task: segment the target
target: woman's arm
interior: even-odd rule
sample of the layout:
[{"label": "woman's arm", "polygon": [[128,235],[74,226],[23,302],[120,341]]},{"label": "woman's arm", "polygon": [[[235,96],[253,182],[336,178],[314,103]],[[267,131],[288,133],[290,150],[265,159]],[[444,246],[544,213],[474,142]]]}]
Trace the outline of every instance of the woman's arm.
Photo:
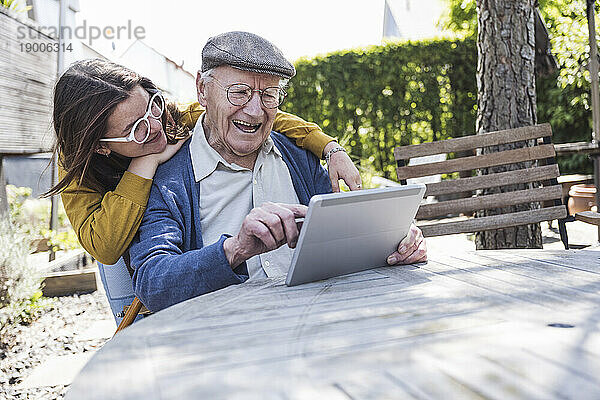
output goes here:
[{"label": "woman's arm", "polygon": [[277,131],[294,140],[297,146],[308,150],[314,154],[320,159],[324,159],[324,150],[327,144],[336,141],[336,139],[323,133],[319,126],[316,124],[308,122],[292,114],[278,111],[275,118],[273,126],[273,130]]},{"label": "woman's arm", "polygon": [[[273,129],[294,140],[297,146],[308,150],[314,154],[320,159],[324,159],[326,153],[331,149],[338,146],[336,139],[323,133],[319,126],[316,124],[308,122],[295,115],[278,111],[274,121]],[[344,152],[335,152],[331,157],[328,167],[330,177],[334,191],[339,191],[339,186],[338,179],[343,179],[351,190],[361,189],[361,179],[358,171],[348,155]],[[193,129],[199,117],[204,111],[198,102],[185,105],[179,108],[181,115],[178,122],[189,129]]]},{"label": "woman's arm", "polygon": [[[294,140],[297,146],[309,150],[320,159],[324,158],[324,151],[327,144],[336,141],[336,139],[323,133],[319,126],[316,124],[308,122],[292,114],[278,111],[275,118],[273,126],[273,130],[277,131]],[[178,108],[181,113],[177,122],[188,129],[193,129],[198,119],[205,109],[197,102],[182,105]]]},{"label": "woman's arm", "polygon": [[115,264],[128,247],[139,228],[147,203],[151,187],[152,180],[141,177],[129,172],[125,172],[115,190],[103,194],[90,188],[83,186],[74,181],[61,193],[63,204],[67,215],[82,247],[96,259],[105,264]]},{"label": "woman's arm", "polygon": [[[323,159],[329,150],[340,146],[335,139],[323,133],[318,125],[306,121],[292,114],[286,113],[279,111],[275,118],[273,129],[296,141],[297,146],[308,150],[315,154],[319,159]],[[360,175],[354,164],[348,155],[345,150],[333,153],[328,161],[328,170],[333,192],[340,192],[338,179],[343,179],[351,190],[357,190],[362,188]]]}]

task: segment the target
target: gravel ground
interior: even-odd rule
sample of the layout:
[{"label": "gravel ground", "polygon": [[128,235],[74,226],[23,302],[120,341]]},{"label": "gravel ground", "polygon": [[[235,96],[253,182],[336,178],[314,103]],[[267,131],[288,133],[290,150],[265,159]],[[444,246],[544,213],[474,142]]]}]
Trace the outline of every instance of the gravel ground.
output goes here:
[{"label": "gravel ground", "polygon": [[0,339],[0,399],[52,399],[63,398],[69,386],[65,385],[30,389],[25,390],[18,387],[34,368],[51,357],[82,353],[99,349],[107,341],[103,339],[81,340],[77,337],[88,328],[92,322],[102,319],[112,319],[109,305],[103,292],[97,291],[93,293],[53,298],[52,309],[42,313],[40,317],[29,325],[20,325]]}]

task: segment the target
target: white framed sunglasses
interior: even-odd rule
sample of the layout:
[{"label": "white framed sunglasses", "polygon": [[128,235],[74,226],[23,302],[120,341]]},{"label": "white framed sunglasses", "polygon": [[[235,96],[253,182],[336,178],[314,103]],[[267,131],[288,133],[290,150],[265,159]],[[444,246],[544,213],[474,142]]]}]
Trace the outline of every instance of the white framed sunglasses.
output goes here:
[{"label": "white framed sunglasses", "polygon": [[127,136],[114,138],[101,138],[100,142],[134,142],[138,144],[142,144],[146,142],[150,135],[150,125],[149,118],[157,119],[161,118],[165,108],[165,101],[162,92],[158,91],[151,96],[148,106],[148,108],[144,116],[137,120],[132,127],[130,132]]}]

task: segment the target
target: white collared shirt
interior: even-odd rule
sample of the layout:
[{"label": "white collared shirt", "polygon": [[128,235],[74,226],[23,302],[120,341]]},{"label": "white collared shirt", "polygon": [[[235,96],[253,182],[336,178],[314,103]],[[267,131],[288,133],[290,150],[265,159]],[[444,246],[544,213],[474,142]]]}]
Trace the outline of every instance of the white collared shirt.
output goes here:
[{"label": "white collared shirt", "polygon": [[[222,234],[237,235],[244,219],[252,209],[268,201],[291,204],[299,203],[288,168],[280,153],[269,136],[260,149],[253,170],[242,167],[234,163],[229,163],[213,148],[208,144],[202,124],[203,114],[196,124],[190,145],[191,160],[196,182],[200,182],[200,208],[202,237],[205,245],[215,243]],[[282,276],[288,272],[294,251],[284,244],[276,250],[253,257],[247,261],[249,278]]]}]

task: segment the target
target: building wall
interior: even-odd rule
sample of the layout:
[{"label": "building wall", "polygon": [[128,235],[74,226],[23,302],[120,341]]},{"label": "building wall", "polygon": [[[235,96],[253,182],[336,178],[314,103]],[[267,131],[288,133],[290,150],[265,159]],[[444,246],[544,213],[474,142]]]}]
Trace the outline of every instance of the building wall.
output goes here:
[{"label": "building wall", "polygon": [[[51,120],[53,86],[56,78],[56,52],[36,50],[28,51],[22,47],[30,43],[37,46],[50,46],[56,43],[55,39],[41,34],[37,25],[26,19],[18,20],[16,15],[0,8],[0,55],[0,154],[22,154],[48,151],[52,145]],[[19,39],[19,35],[23,34],[37,38],[30,40]]]},{"label": "building wall", "polygon": [[[389,15],[386,15],[384,22],[383,34],[384,38],[410,40],[416,40],[429,39],[434,37],[449,34],[438,26],[438,22],[442,15],[446,6],[442,0],[387,0],[386,4],[395,24],[397,28],[396,34],[391,33],[394,29],[388,29],[390,25]],[[388,26],[384,26],[387,21]]]},{"label": "building wall", "polygon": [[32,189],[32,197],[37,197],[51,188],[51,169],[48,167],[53,153],[41,153],[32,155],[16,155],[4,157],[4,171],[7,184],[23,187],[28,187]]},{"label": "building wall", "polygon": [[170,60],[140,40],[136,40],[123,54],[117,61],[122,64],[143,75],[148,77],[164,92],[166,96],[178,101],[185,102],[196,100],[195,76],[184,70],[174,62]]},{"label": "building wall", "polygon": [[[59,0],[31,0],[32,8],[30,14],[37,23],[48,31],[52,28],[57,28],[59,25]],[[72,50],[64,52],[65,60],[65,67],[80,59],[83,51],[83,44],[78,39],[65,37],[65,44],[71,44]],[[76,14],[79,10],[79,4],[78,0],[63,0],[66,2],[65,25],[72,28],[76,27]]]}]

